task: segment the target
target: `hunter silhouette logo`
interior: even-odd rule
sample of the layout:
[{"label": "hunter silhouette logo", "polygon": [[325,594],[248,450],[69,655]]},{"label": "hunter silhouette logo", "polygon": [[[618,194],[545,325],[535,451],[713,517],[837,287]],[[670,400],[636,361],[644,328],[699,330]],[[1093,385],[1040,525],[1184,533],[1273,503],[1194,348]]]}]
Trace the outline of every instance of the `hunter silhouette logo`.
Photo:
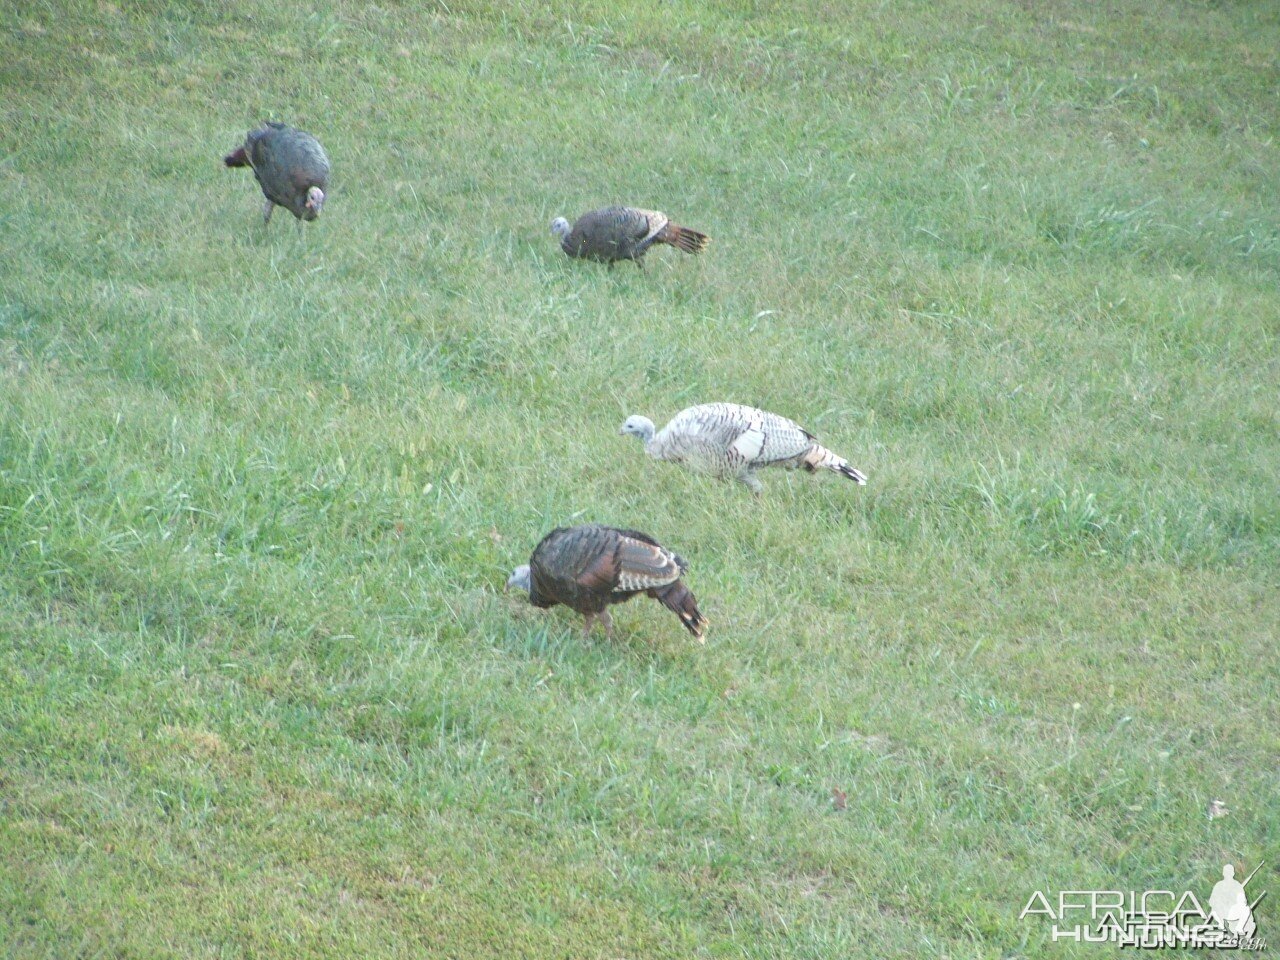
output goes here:
[{"label": "hunter silhouette logo", "polygon": [[1133,947],[1141,949],[1190,948],[1265,950],[1265,941],[1257,935],[1256,908],[1266,894],[1258,891],[1251,901],[1247,887],[1263,864],[1259,864],[1242,882],[1235,879],[1235,867],[1227,863],[1222,869],[1222,879],[1215,884],[1208,899],[1207,911],[1191,890],[1179,894],[1169,890],[1124,891],[1114,890],[1061,890],[1054,898],[1041,891],[1033,892],[1018,918],[1040,915],[1053,922],[1049,939]]},{"label": "hunter silhouette logo", "polygon": [[[1219,925],[1240,936],[1251,938],[1256,930],[1256,924],[1253,918],[1253,908],[1257,902],[1250,904],[1244,887],[1253,876],[1252,872],[1244,883],[1234,880],[1234,865],[1226,864],[1223,868],[1223,879],[1215,885],[1209,899],[1212,920]],[[1266,894],[1259,894],[1259,900]]]}]

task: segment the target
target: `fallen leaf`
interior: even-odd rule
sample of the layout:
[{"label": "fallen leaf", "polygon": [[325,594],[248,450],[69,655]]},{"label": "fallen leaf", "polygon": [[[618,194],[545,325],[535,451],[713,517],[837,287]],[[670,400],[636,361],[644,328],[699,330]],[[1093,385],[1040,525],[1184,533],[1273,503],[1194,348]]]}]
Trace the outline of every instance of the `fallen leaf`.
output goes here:
[{"label": "fallen leaf", "polygon": [[832,796],[833,809],[836,811],[844,811],[847,807],[847,792],[834,787],[831,792]]}]

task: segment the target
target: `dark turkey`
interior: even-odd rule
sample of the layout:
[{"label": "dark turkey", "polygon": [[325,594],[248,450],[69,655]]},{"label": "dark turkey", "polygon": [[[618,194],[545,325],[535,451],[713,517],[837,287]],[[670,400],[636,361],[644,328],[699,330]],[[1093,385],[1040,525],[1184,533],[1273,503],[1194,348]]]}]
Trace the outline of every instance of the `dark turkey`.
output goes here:
[{"label": "dark turkey", "polygon": [[597,617],[603,622],[607,636],[612,637],[612,622],[607,608],[642,593],[657,599],[675,613],[692,635],[701,641],[707,622],[697,608],[695,597],[679,579],[688,566],[682,558],[665,548],[643,532],[590,524],[552,530],[535,548],[528,564],[516,568],[506,586],[527,590],[531,604],[544,609],[561,603],[585,616],[584,633],[588,633]]},{"label": "dark turkey", "polygon": [[669,244],[691,254],[700,253],[710,241],[705,234],[674,224],[664,213],[623,206],[615,206],[583,214],[571,227],[565,217],[557,217],[551,224],[552,233],[560,238],[562,250],[571,257],[607,262],[611,268],[615,261],[631,260],[643,269],[643,257],[654,243]]},{"label": "dark turkey", "polygon": [[275,205],[287,208],[299,220],[315,221],[323,207],[330,169],[328,158],[318,141],[312,135],[280,123],[268,122],[261,127],[248,133],[244,143],[223,159],[228,167],[251,167],[266,199],[263,211],[264,223],[269,223]]}]

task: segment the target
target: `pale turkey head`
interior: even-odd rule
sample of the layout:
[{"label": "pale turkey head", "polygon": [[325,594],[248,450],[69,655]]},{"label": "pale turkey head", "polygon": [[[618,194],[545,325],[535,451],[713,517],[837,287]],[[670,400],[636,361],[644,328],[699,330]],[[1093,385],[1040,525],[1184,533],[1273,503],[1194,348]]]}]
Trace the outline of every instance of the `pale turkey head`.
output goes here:
[{"label": "pale turkey head", "polygon": [[551,232],[562,241],[566,239],[571,231],[571,226],[565,217],[560,216],[555,218],[551,223],[550,228]]},{"label": "pale turkey head", "polygon": [[514,587],[529,592],[531,588],[531,567],[527,564],[523,564],[515,568],[507,582],[505,590],[508,591]]},{"label": "pale turkey head", "polygon": [[625,420],[619,431],[620,434],[631,434],[639,437],[646,444],[654,437],[655,426],[651,420],[644,416],[632,415]]},{"label": "pale turkey head", "polygon": [[319,186],[313,186],[308,189],[306,196],[305,208],[309,213],[308,219],[313,220],[319,215],[323,206],[325,199],[324,193]]}]

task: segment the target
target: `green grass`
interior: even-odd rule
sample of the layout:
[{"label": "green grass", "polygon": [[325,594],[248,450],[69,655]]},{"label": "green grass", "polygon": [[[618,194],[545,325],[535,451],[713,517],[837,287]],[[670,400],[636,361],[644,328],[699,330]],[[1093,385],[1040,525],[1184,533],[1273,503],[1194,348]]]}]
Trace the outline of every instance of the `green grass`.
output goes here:
[{"label": "green grass", "polygon": [[[0,868],[0,931],[12,957],[1030,957],[1071,952],[1018,913],[1033,890],[1189,888],[1205,897],[1223,862],[1266,866],[1255,884],[1280,890],[1280,683],[1275,644],[1280,614],[1280,58],[1280,10],[1268,3],[836,3],[344,4],[0,3]],[[619,608],[617,642],[581,638],[573,614],[532,610],[500,589],[546,529],[581,518],[641,527],[684,554],[711,634],[700,648],[652,601]],[[870,485],[767,474],[765,498],[651,461],[617,427],[629,412],[664,420],[687,404],[723,398],[790,414],[870,475]],[[260,223],[257,186],[219,158],[265,116],[315,131],[335,163],[333,190],[318,224]],[[550,217],[616,201],[659,207],[715,239],[706,257],[651,254],[648,273],[568,262],[546,231]],[[1263,903],[1259,934],[1280,939],[1274,891]]]}]

